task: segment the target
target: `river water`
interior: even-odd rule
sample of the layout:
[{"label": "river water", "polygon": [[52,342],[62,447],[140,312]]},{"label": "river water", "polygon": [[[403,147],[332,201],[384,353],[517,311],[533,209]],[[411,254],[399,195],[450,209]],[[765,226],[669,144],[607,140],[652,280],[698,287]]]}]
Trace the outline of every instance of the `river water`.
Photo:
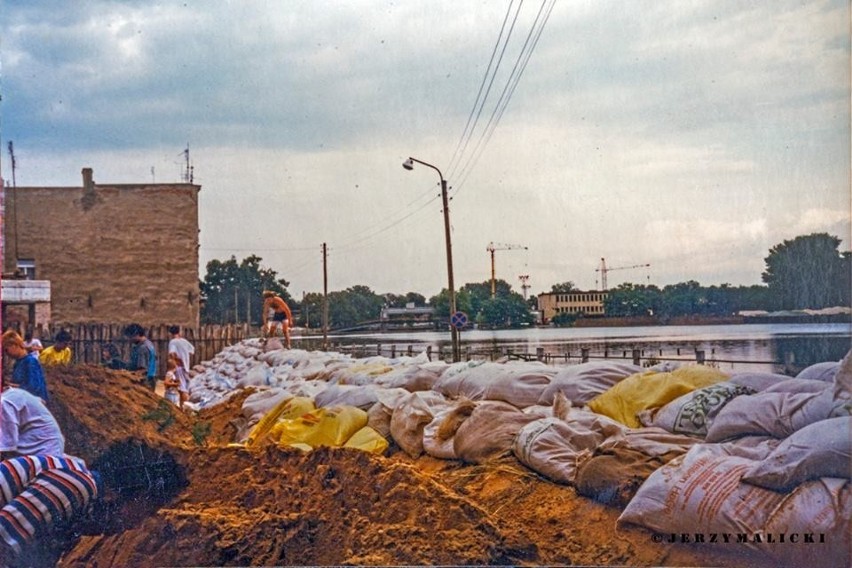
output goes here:
[{"label": "river water", "polygon": [[[729,325],[572,328],[530,328],[514,330],[480,330],[462,331],[460,340],[463,353],[475,356],[492,356],[508,352],[530,354],[543,353],[556,362],[562,362],[567,354],[569,362],[577,363],[583,349],[587,349],[591,359],[600,357],[632,359],[632,350],[640,350],[643,362],[649,359],[696,361],[696,350],[703,351],[706,361],[726,371],[791,372],[816,362],[841,360],[852,345],[852,324],[844,323],[825,324],[751,324]],[[451,348],[450,332],[418,331],[394,331],[396,332],[330,335],[328,340],[339,346],[381,346],[382,354],[387,355],[392,345],[398,355],[411,349],[416,354],[431,346],[434,352],[449,352]]]}]

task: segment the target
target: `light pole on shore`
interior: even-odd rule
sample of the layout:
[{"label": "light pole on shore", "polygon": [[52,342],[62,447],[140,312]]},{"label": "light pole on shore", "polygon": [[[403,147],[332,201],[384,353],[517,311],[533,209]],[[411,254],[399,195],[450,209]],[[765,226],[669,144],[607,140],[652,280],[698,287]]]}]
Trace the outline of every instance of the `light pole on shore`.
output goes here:
[{"label": "light pole on shore", "polygon": [[403,167],[407,170],[413,170],[415,162],[435,170],[440,178],[443,209],[448,279],[449,301],[449,314],[448,321],[450,324],[452,347],[452,354],[453,362],[460,362],[460,350],[458,330],[452,323],[452,317],[456,312],[456,301],[454,285],[452,253],[447,188],[447,183],[439,169],[435,166],[412,157],[410,157],[403,163]]}]

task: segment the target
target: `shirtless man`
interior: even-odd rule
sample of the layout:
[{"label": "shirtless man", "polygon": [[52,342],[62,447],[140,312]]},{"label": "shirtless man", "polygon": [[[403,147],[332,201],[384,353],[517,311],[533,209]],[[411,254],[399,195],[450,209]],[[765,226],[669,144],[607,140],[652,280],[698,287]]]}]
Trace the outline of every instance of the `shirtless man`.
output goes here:
[{"label": "shirtless man", "polygon": [[[264,303],[263,308],[263,328],[265,336],[270,337],[275,336],[275,328],[280,326],[286,342],[286,349],[291,349],[290,332],[290,328],[292,320],[292,315],[287,303],[274,292],[268,290],[263,292]],[[272,322],[269,321],[269,310],[273,311]]]}]

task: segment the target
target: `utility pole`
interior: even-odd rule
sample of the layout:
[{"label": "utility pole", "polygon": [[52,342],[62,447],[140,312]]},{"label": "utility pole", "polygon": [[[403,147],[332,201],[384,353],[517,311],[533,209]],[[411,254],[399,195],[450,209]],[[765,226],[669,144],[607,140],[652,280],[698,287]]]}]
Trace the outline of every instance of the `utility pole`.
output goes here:
[{"label": "utility pole", "polygon": [[12,173],[12,196],[13,200],[12,205],[12,212],[14,220],[13,225],[13,231],[14,235],[12,243],[13,247],[13,257],[15,260],[15,267],[17,272],[18,246],[18,227],[17,204],[16,171],[16,159],[14,153],[13,141],[8,141],[8,148]]},{"label": "utility pole", "polygon": [[328,340],[327,336],[328,330],[328,294],[327,259],[327,246],[325,242],[322,244],[323,264],[323,312],[322,319],[323,341],[323,350],[328,350]]},{"label": "utility pole", "polygon": [[239,319],[238,312],[238,289],[237,284],[235,284],[234,289],[234,312],[235,310],[234,319],[234,324],[238,324]]}]

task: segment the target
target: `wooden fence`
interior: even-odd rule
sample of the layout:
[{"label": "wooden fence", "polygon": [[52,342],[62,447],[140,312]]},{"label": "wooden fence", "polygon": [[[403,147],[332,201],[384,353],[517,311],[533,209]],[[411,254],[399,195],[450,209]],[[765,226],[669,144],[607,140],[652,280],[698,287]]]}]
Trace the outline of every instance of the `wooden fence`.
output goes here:
[{"label": "wooden fence", "polygon": [[[123,334],[126,324],[101,323],[72,325],[50,324],[29,330],[47,346],[52,344],[56,333],[64,329],[73,335],[71,345],[74,363],[101,364],[101,348],[104,343],[110,342],[117,346],[124,361],[129,359],[131,343]],[[195,328],[182,328],[182,335],[195,346],[194,364],[211,359],[224,348],[251,336],[248,324],[208,325]],[[169,340],[168,325],[163,324],[146,327],[146,337],[151,340],[157,350],[160,376],[164,373],[163,361],[167,358]],[[18,329],[23,336],[25,330]]]}]

